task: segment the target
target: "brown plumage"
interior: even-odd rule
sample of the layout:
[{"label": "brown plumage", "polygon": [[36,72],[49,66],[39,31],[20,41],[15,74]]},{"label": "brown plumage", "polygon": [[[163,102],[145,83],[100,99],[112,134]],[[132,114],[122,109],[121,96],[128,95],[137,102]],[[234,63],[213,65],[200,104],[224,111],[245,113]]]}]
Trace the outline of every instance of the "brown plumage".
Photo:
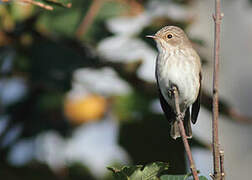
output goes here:
[{"label": "brown plumage", "polygon": [[[201,64],[199,56],[193,48],[189,40],[183,30],[178,27],[174,26],[166,26],[160,30],[153,36],[146,36],[153,38],[156,42],[159,53],[157,58],[156,65],[156,77],[160,99],[161,106],[166,116],[170,123],[171,127],[170,136],[175,139],[181,135],[179,130],[178,123],[176,120],[177,115],[175,109],[175,101],[173,96],[171,96],[171,91],[173,86],[177,87],[179,94],[179,103],[181,112],[184,117],[184,123],[186,134],[188,138],[192,138],[192,133],[190,119],[194,125],[196,122],[200,107],[200,100],[201,78]],[[193,107],[190,109],[191,105]]]}]

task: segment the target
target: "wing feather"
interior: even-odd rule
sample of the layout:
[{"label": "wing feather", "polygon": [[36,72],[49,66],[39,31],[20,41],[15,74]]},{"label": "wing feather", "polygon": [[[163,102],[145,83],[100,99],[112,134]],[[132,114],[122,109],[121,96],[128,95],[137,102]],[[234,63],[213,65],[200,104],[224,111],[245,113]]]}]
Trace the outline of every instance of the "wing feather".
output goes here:
[{"label": "wing feather", "polygon": [[200,81],[199,79],[200,83],[199,81],[200,84],[198,96],[196,100],[193,104],[192,106],[191,119],[192,123],[194,124],[196,123],[200,108],[200,103],[201,87],[202,76],[201,71],[199,75],[200,77]]},{"label": "wing feather", "polygon": [[164,112],[166,117],[169,122],[170,123],[174,122],[176,119],[176,115],[171,107],[166,101],[162,94],[160,89],[158,85],[158,87],[160,102],[161,106]]}]

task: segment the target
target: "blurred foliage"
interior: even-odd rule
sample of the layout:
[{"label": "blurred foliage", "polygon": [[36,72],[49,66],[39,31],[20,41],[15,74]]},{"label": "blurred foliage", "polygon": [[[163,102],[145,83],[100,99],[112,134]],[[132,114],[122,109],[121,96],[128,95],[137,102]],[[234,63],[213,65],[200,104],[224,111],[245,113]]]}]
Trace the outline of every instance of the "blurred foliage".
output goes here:
[{"label": "blurred foliage", "polygon": [[[54,174],[48,167],[47,165],[37,164],[29,165],[22,167],[14,167],[4,164],[0,164],[1,170],[0,168],[0,173],[3,178],[10,180],[18,180],[22,178],[23,179],[31,179],[42,180],[46,179],[49,180],[58,179]],[[33,173],[30,172],[32,171]]]},{"label": "blurred foliage", "polygon": [[145,115],[138,117],[137,121],[125,123],[121,126],[119,143],[125,148],[132,158],[134,164],[147,164],[151,162],[158,161],[162,161],[170,163],[170,168],[168,170],[168,174],[180,174],[185,173],[185,157],[183,144],[181,140],[176,141],[169,137],[169,129],[167,123],[162,115],[156,115],[148,113],[143,114]]},{"label": "blurred foliage", "polygon": [[69,164],[65,169],[62,169],[55,174],[47,165],[36,162],[34,162],[22,167],[15,167],[8,165],[4,164],[0,164],[0,172],[1,176],[5,178],[7,180],[18,180],[23,179],[30,180],[58,180],[62,179],[67,180],[84,180],[82,179],[89,180],[95,180],[95,179],[90,173],[87,167],[83,166],[83,164],[77,162],[73,164]]},{"label": "blurred foliage", "polygon": [[[76,0],[72,1],[66,0],[35,0],[46,5],[54,7],[54,11],[47,11],[40,7],[29,4],[22,4],[15,2],[0,4],[0,69],[1,79],[9,79],[17,77],[24,79],[27,92],[17,102],[5,105],[0,102],[0,110],[1,116],[8,115],[8,124],[0,135],[0,175],[8,180],[29,179],[57,179],[76,180],[81,179],[90,180],[97,179],[89,171],[89,167],[77,162],[66,166],[58,172],[50,169],[48,165],[35,161],[19,167],[8,164],[8,155],[14,145],[22,139],[35,137],[41,133],[50,130],[56,131],[65,138],[71,138],[72,133],[78,125],[92,119],[100,120],[111,109],[118,119],[120,129],[118,142],[128,153],[133,164],[147,164],[156,161],[162,161],[169,162],[170,168],[166,171],[170,174],[185,174],[186,168],[183,144],[180,140],[175,141],[170,138],[168,124],[163,116],[152,112],[150,108],[151,103],[157,98],[156,90],[153,84],[140,79],[135,72],[141,64],[137,62],[132,69],[124,67],[128,64],[120,63],[105,62],[97,54],[95,48],[101,40],[114,34],[106,28],[106,20],[116,16],[137,14],[140,10],[145,8],[147,1],[140,0],[133,3],[141,7],[136,10],[131,5],[132,1],[105,1],[85,34],[76,39],[76,32],[86,15],[93,0]],[[112,96],[108,98],[104,96],[98,99],[93,99],[72,105],[78,109],[71,110],[71,115],[67,114],[64,108],[66,96],[72,85],[72,75],[75,69],[89,67],[96,69],[104,67],[112,67],[120,77],[129,83],[133,90],[129,94]],[[168,24],[178,25],[185,29],[190,25],[191,21],[178,21],[171,18],[160,17],[154,20],[141,31],[137,36],[154,47],[153,41],[145,38],[145,34],[151,34],[161,27]],[[5,146],[1,146],[8,134],[17,125],[22,126],[20,134]],[[174,0],[175,2],[185,6],[192,0]],[[146,165],[142,173],[142,167],[135,173],[149,174]],[[203,146],[196,140],[191,140],[192,145]],[[92,111],[98,107],[99,103],[99,113]],[[167,176],[162,176],[163,180],[167,180]],[[113,179],[109,175],[106,180]],[[203,42],[196,39],[196,43]],[[83,113],[87,117],[83,119]],[[83,109],[87,110],[86,115]],[[134,10],[138,12],[128,12]],[[75,118],[76,121],[70,120]]]},{"label": "blurred foliage", "polygon": [[146,112],[148,112],[148,108],[150,104],[150,98],[149,98],[138,92],[133,92],[133,93],[123,96],[118,96],[113,99],[115,99],[113,104],[114,108],[113,108],[118,116],[120,120],[124,120],[129,121],[127,120],[132,120],[136,119],[137,116],[142,114]]},{"label": "blurred foliage", "polygon": [[87,167],[84,166],[83,163],[79,163],[77,162],[73,164],[71,164],[67,167],[69,167],[68,172],[66,176],[70,178],[68,179],[79,180],[84,180],[82,179],[89,180],[93,180],[95,179],[90,173]]},{"label": "blurred foliage", "polygon": [[102,118],[104,115],[107,109],[107,103],[106,99],[102,96],[96,95],[90,95],[86,96],[77,98],[79,99],[74,99],[68,98],[65,100],[64,111],[66,116],[75,124],[79,125],[86,122],[92,121],[96,121]]}]

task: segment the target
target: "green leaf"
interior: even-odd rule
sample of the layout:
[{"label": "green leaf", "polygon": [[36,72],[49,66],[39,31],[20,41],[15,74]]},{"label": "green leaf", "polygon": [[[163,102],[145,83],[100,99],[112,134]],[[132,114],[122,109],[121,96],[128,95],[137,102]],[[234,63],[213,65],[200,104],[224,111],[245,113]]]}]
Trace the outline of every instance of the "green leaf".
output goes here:
[{"label": "green leaf", "polygon": [[120,96],[116,96],[114,99],[114,103],[113,108],[120,121],[128,121],[133,120],[136,118],[136,114],[139,114],[146,113],[149,111],[149,107],[150,99],[136,91],[132,91],[134,92],[124,95]]},{"label": "green leaf", "polygon": [[129,166],[131,167],[126,166],[121,169],[118,169],[109,167],[108,169],[112,171],[114,176],[116,180],[155,180],[159,180],[158,176],[164,171],[168,169],[168,165],[167,163],[159,162],[154,162],[156,163],[152,163],[145,166],[141,165],[133,166]]},{"label": "green leaf", "polygon": [[138,166],[139,165],[135,166],[131,166],[131,167],[126,166],[124,167],[120,170],[112,167],[108,167],[108,169],[112,171],[113,173],[114,178],[117,180],[128,180],[129,176],[134,173],[134,171],[138,170],[136,169],[141,169],[142,166]]},{"label": "green leaf", "polygon": [[[184,175],[164,175],[160,177],[160,180],[193,180],[193,177],[192,176]],[[208,180],[206,177],[202,176],[201,177],[200,175],[199,180]]]},{"label": "green leaf", "polygon": [[[141,165],[131,166],[124,166],[123,168],[119,169],[111,167],[108,167],[108,169],[112,171],[114,176],[115,180],[193,180],[192,174],[180,175],[162,175],[160,174],[164,174],[165,171],[168,170],[168,165],[167,163],[159,162],[153,162],[155,163],[148,164],[145,166]],[[199,180],[207,180],[207,178],[203,176],[201,176],[200,175]]]}]

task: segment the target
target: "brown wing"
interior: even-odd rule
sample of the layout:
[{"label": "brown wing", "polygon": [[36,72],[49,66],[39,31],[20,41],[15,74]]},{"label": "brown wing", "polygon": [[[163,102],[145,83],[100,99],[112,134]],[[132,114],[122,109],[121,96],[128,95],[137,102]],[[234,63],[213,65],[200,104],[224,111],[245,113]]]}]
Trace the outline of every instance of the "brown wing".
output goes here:
[{"label": "brown wing", "polygon": [[198,96],[196,100],[193,104],[192,106],[191,119],[192,123],[194,124],[196,123],[200,108],[200,102],[201,88],[201,84],[202,76],[201,71],[199,75],[200,77],[200,82],[199,82],[200,84]]},{"label": "brown wing", "polygon": [[158,84],[158,89],[159,93],[160,103],[163,110],[167,119],[169,122],[170,123],[171,123],[176,120],[176,115],[170,105],[167,103],[160,90],[159,86]]}]

